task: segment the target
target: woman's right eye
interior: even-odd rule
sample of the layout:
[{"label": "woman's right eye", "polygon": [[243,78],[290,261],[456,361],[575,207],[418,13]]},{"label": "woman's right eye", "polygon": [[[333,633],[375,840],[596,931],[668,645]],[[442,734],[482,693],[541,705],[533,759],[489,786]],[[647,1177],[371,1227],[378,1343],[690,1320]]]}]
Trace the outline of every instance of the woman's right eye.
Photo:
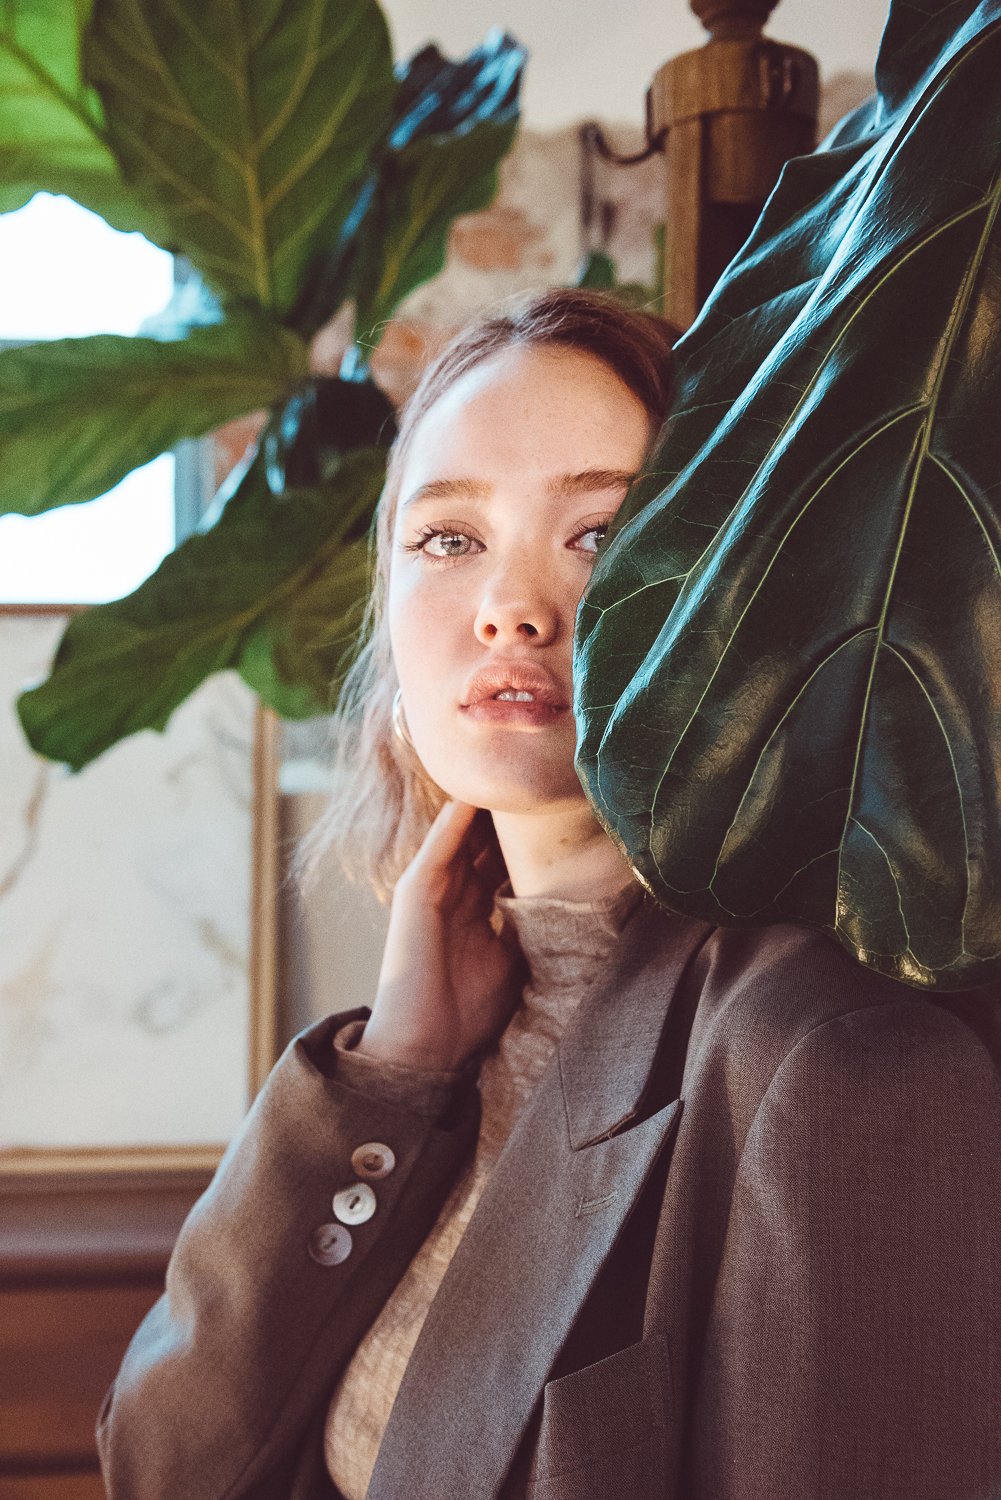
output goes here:
[{"label": "woman's right eye", "polygon": [[[451,556],[464,555],[471,542],[471,538],[461,533],[449,532],[439,532],[429,538],[423,549],[428,554],[434,556]],[[464,542],[468,546],[463,547]]]},{"label": "woman's right eye", "polygon": [[[406,551],[420,552],[430,560],[440,562],[469,555],[474,541],[469,535],[456,529],[428,527],[422,531],[414,542],[406,545]],[[438,544],[437,548],[431,547],[432,542]]]}]

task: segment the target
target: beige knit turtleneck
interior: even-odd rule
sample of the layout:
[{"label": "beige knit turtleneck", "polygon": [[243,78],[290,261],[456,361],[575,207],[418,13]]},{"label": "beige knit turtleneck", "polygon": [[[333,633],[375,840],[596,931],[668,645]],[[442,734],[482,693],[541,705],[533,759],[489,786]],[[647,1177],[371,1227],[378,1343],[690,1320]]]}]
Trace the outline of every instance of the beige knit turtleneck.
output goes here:
[{"label": "beige knit turtleneck", "polygon": [[[495,914],[514,927],[531,973],[519,1003],[495,1047],[483,1059],[478,1078],[483,1112],[475,1151],[451,1189],[432,1228],[343,1371],[331,1399],[324,1431],[327,1471],[346,1500],[364,1500],[390,1410],[427,1313],[487,1181],[521,1113],[531,1099],[556,1044],[585,992],[599,980],[613,957],[621,929],[640,897],[643,889],[633,882],[612,896],[587,902],[547,897],[513,897],[507,881],[497,892]],[[339,1074],[349,1086],[438,1117],[459,1075],[390,1066],[352,1050],[365,1026],[356,1020],[339,1029],[334,1038]]]}]

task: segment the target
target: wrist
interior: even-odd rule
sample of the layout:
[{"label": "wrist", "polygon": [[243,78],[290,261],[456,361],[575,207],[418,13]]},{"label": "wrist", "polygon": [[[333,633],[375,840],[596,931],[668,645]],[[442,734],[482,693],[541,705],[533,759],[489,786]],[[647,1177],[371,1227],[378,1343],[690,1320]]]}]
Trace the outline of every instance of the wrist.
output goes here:
[{"label": "wrist", "polygon": [[398,1037],[388,1037],[381,1028],[369,1021],[351,1050],[357,1054],[370,1057],[382,1063],[408,1070],[444,1074],[458,1074],[463,1068],[464,1060],[450,1055],[443,1055],[440,1050],[413,1044],[402,1043]]}]

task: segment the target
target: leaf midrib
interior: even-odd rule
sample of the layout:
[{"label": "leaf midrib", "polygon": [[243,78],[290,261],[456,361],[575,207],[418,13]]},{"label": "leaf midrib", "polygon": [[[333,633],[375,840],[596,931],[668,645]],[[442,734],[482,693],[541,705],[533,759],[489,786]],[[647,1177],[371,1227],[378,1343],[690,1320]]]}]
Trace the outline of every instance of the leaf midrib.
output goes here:
[{"label": "leaf midrib", "polygon": [[268,252],[267,223],[258,174],[250,162],[257,160],[251,155],[257,134],[251,115],[251,104],[248,85],[250,66],[249,38],[241,32],[239,10],[234,0],[225,0],[230,17],[235,44],[240,45],[240,63],[234,71],[240,110],[240,124],[244,159],[243,170],[250,222],[250,241],[253,260],[253,278],[256,295],[262,306],[269,308],[273,301],[274,289]]},{"label": "leaf midrib", "polygon": [[[277,394],[295,383],[295,377],[290,374],[281,382],[276,379],[269,381],[266,377],[236,374],[230,379],[223,372],[213,375],[199,371],[175,370],[170,374],[183,376],[186,391],[213,392],[219,389],[228,389],[237,392],[244,386],[249,396],[251,392],[260,393],[266,388]],[[162,389],[167,371],[156,372],[151,371],[149,381],[133,382],[134,398],[130,395],[122,404],[127,408],[139,403],[145,410],[151,406],[148,391],[161,391],[160,400],[175,407],[177,392]],[[76,406],[85,406],[87,410],[92,410],[94,389],[100,389],[100,382],[93,382],[86,392],[79,391],[79,401],[74,401],[73,396],[62,393],[53,396],[50,401],[64,412]],[[37,411],[48,402],[40,402],[36,392],[26,392],[23,401],[0,401],[0,419],[28,410]],[[116,370],[108,377],[118,380],[127,372]],[[17,440],[8,434],[8,441]]]}]

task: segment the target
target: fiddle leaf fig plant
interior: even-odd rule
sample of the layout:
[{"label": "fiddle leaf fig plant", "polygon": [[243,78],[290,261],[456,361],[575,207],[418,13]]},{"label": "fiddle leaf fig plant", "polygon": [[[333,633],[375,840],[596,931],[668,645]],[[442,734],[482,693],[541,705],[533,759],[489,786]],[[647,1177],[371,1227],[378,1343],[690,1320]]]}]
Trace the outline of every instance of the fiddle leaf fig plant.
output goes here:
[{"label": "fiddle leaf fig plant", "polygon": [[103,102],[107,137],[125,177],[158,204],[172,228],[177,245],[217,290],[283,316],[293,305],[312,260],[344,222],[374,152],[381,150],[391,117],[394,92],[390,43],[384,16],[373,0],[338,0],[338,5],[284,4],[205,5],[202,0],[176,0],[169,6],[146,0],[98,0],[84,42],[85,69]]},{"label": "fiddle leaf fig plant", "polygon": [[[175,443],[262,408],[268,413],[257,448],[225,484],[204,520],[130,596],[75,613],[64,632],[47,679],[20,694],[16,708],[35,751],[77,771],[122,738],[145,728],[163,729],[176,707],[212,672],[231,667],[281,716],[305,717],[331,710],[369,588],[368,532],[395,427],[393,409],[367,371],[384,323],[405,295],[440,268],[452,219],[491,202],[499,163],[515,139],[524,50],[500,30],[458,63],[428,46],[394,69],[385,18],[376,1],[243,0],[240,6],[206,6],[199,0],[101,0],[62,7],[51,0],[10,0],[0,24],[0,201],[13,209],[38,189],[69,193],[122,227],[137,227],[189,262],[193,272],[168,308],[133,337],[101,336],[25,345],[0,352],[0,512],[36,515],[52,507],[90,500]],[[347,302],[354,307],[354,343],[339,375],[311,373],[310,340]],[[30,121],[20,120],[13,102],[28,90],[38,105]]]},{"label": "fiddle leaf fig plant", "polygon": [[444,267],[449,227],[455,218],[485,205],[477,163],[498,160],[508,151],[512,138],[510,115],[516,95],[521,65],[520,52],[490,44],[443,70],[437,49],[428,46],[412,58],[399,90],[389,144],[356,239],[357,250],[350,285],[360,329],[376,330],[405,296]]},{"label": "fiddle leaf fig plant", "polygon": [[[383,479],[384,449],[367,445],[346,454],[336,476],[325,485],[286,491],[279,501],[268,490],[263,453],[258,454],[211,529],[193,536],[168,556],[144,586],[126,598],[75,614],[57,648],[48,682],[20,697],[22,718],[58,761],[85,763],[130,734],[149,727],[163,728],[176,707],[210,674],[231,667],[286,717],[297,717],[336,690],[339,668],[347,643],[358,629],[357,611],[367,592],[368,560],[363,533]],[[95,702],[108,705],[99,717],[92,712]]]},{"label": "fiddle leaf fig plant", "polygon": [[833,933],[866,966],[921,989],[959,990],[1001,978],[1001,325],[996,301],[1001,253],[1001,5],[893,3],[876,68],[877,93],[809,156],[788,162],[754,230],[679,346],[680,399],[649,472],[632,487],[599,556],[577,619],[575,671],[579,772],[601,817],[648,887],[670,908],[729,926],[801,921]]},{"label": "fiddle leaf fig plant", "polygon": [[144,203],[126,186],[107,137],[101,100],[84,78],[80,53],[82,37],[92,9],[92,0],[5,0],[0,12],[0,214],[19,209],[39,190],[65,194],[101,215],[118,230],[138,230],[159,242],[167,227],[154,205]]},{"label": "fiddle leaf fig plant", "polygon": [[170,448],[182,435],[196,436],[223,422],[271,404],[281,394],[309,378],[308,349],[302,340],[249,305],[236,305],[217,323],[187,326],[175,337],[101,335],[25,344],[0,354],[0,389],[2,393],[0,463],[0,509],[34,516],[54,506],[87,501],[105,492],[135,468]]}]

